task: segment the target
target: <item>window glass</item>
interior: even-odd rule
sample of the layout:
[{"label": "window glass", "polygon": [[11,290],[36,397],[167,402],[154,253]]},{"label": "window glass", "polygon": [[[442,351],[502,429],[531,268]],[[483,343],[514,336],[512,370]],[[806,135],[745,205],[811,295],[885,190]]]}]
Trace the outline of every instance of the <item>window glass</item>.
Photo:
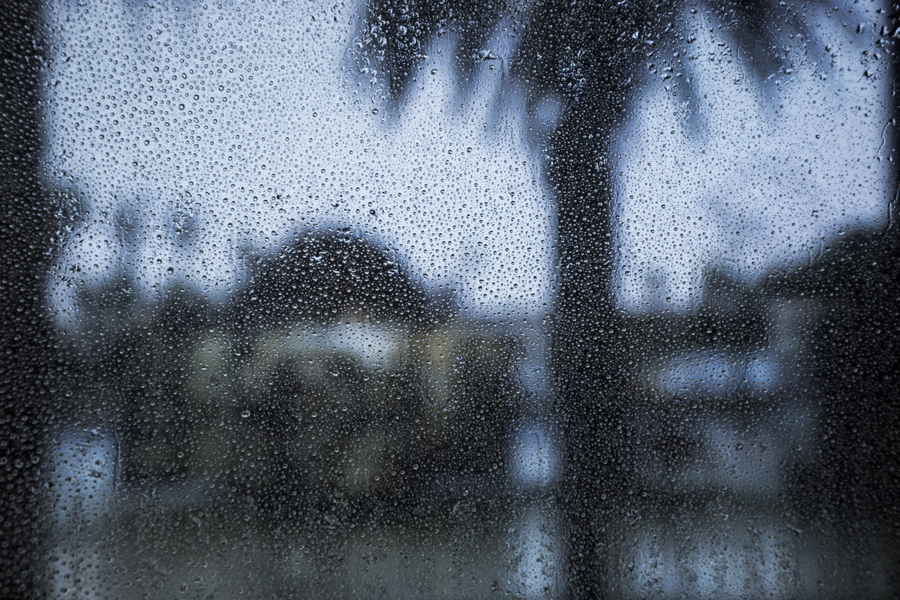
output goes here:
[{"label": "window glass", "polygon": [[3,243],[9,258],[3,267],[5,496],[2,595],[27,597],[526,598],[892,598],[898,593],[897,431],[898,311],[895,53],[900,7],[886,2],[530,3],[367,1],[325,3],[51,0],[14,6],[0,36],[4,48]]}]

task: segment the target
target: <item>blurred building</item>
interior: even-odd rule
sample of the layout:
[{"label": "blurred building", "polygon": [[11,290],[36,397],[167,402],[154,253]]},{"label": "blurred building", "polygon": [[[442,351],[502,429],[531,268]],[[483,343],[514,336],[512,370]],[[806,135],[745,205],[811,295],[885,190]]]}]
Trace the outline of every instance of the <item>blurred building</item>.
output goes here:
[{"label": "blurred building", "polygon": [[[115,581],[127,578],[144,552],[130,549],[121,532],[149,539],[181,522],[199,524],[212,513],[240,522],[245,540],[263,540],[278,534],[291,549],[311,535],[321,540],[309,546],[322,553],[333,543],[362,543],[367,531],[384,540],[397,536],[396,528],[427,531],[449,518],[483,531],[494,564],[482,577],[500,578],[508,549],[520,554],[521,567],[502,575],[533,597],[550,584],[560,589],[558,536],[549,533],[548,512],[530,500],[549,490],[560,468],[560,448],[548,426],[546,398],[539,386],[547,337],[536,330],[464,318],[452,295],[428,295],[391,251],[348,232],[299,234],[287,247],[257,257],[242,276],[245,282],[227,306],[215,308],[176,287],[161,306],[141,306],[127,294],[127,284],[83,293],[81,312],[90,318],[91,354],[74,339],[68,351],[82,355],[80,374],[68,381],[72,402],[69,424],[60,429],[55,485],[56,540],[79,560],[58,557],[53,589],[68,589],[68,580]],[[287,590],[315,583],[286,565],[273,575]],[[83,552],[120,557],[112,566],[84,565]],[[451,550],[444,537],[437,536],[422,551],[438,557]],[[73,528],[93,532],[74,547]],[[88,507],[78,493],[96,487]],[[170,544],[188,543],[178,534],[166,534]]]},{"label": "blurred building", "polygon": [[790,274],[774,270],[755,285],[744,284],[722,267],[706,270],[701,303],[691,312],[662,310],[630,316],[620,323],[629,351],[625,357],[628,375],[615,410],[620,422],[607,468],[617,486],[606,488],[597,507],[603,516],[606,590],[613,597],[709,598],[776,597],[890,598],[897,587],[898,554],[890,549],[898,522],[893,501],[898,489],[896,437],[897,421],[895,377],[898,327],[896,259],[896,234],[858,234],[824,249],[822,256]]}]

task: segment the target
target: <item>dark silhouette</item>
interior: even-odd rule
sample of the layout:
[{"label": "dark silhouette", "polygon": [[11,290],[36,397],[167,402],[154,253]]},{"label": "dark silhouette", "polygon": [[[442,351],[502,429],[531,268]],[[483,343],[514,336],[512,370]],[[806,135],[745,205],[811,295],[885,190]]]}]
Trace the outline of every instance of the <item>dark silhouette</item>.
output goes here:
[{"label": "dark silhouette", "polygon": [[58,362],[44,310],[43,283],[49,260],[48,252],[54,243],[55,212],[42,195],[39,180],[39,153],[42,134],[39,105],[43,45],[39,28],[39,3],[27,0],[6,2],[0,22],[0,44],[3,50],[0,65],[0,111],[2,118],[0,142],[0,246],[3,258],[0,265],[0,339],[4,354],[0,366],[0,421],[3,425],[3,439],[0,455],[3,459],[3,483],[0,494],[0,596],[7,598],[24,598],[37,596],[44,565],[43,524],[41,512],[42,471],[45,467],[42,441],[56,409],[52,400],[55,375],[66,367]]}]

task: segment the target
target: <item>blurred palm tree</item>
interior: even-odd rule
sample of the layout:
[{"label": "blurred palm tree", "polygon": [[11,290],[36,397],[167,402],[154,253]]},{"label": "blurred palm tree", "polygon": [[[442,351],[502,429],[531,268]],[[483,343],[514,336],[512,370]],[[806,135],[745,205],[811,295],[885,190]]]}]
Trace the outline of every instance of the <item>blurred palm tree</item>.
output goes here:
[{"label": "blurred palm tree", "polygon": [[[511,76],[509,83],[527,89],[525,111],[532,116],[547,97],[558,98],[563,112],[554,130],[539,144],[555,194],[558,266],[554,342],[554,364],[557,412],[565,433],[567,459],[562,496],[571,528],[568,549],[572,597],[602,597],[606,560],[602,542],[609,509],[596,500],[604,492],[626,489],[633,466],[629,446],[622,442],[634,428],[636,417],[621,400],[627,376],[628,338],[623,330],[623,318],[614,301],[614,248],[612,132],[624,121],[638,91],[639,73],[659,63],[670,64],[691,42],[681,25],[687,12],[707,11],[736,38],[755,85],[771,85],[770,74],[790,72],[791,59],[786,48],[790,39],[802,38],[806,52],[827,52],[827,44],[802,3],[713,0],[702,5],[684,3],[662,4],[640,0],[598,3],[560,1],[483,3],[466,0],[432,2],[401,0],[374,0],[367,11],[367,51],[385,74],[389,96],[402,100],[426,40],[452,31],[461,37],[455,64],[463,82],[478,60],[493,59],[482,52],[491,33],[503,18],[522,40],[515,55],[506,58]],[[852,25],[893,61],[894,36],[900,11],[887,14],[880,10],[877,18],[863,23],[855,16]],[[704,89],[690,85],[678,87],[688,98],[704,95]],[[462,97],[470,91],[462,84],[458,92]],[[898,68],[888,69],[896,83]],[[882,390],[880,403],[888,401]]]}]

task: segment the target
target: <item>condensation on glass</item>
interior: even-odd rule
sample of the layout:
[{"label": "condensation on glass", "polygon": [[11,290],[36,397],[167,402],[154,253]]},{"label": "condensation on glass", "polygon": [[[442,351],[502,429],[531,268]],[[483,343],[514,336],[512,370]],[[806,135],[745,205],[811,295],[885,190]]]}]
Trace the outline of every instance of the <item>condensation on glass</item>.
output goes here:
[{"label": "condensation on glass", "polygon": [[34,287],[48,342],[30,361],[53,377],[36,413],[37,469],[17,471],[17,420],[6,420],[9,478],[31,478],[3,519],[37,522],[23,548],[35,575],[15,590],[45,597],[513,598],[893,598],[898,592],[897,356],[900,339],[895,94],[899,6],[883,2],[644,3],[422,3],[391,1],[321,3],[54,0],[25,10],[33,57],[15,54],[30,74],[37,135],[31,177],[50,224],[31,260],[6,267]]}]

